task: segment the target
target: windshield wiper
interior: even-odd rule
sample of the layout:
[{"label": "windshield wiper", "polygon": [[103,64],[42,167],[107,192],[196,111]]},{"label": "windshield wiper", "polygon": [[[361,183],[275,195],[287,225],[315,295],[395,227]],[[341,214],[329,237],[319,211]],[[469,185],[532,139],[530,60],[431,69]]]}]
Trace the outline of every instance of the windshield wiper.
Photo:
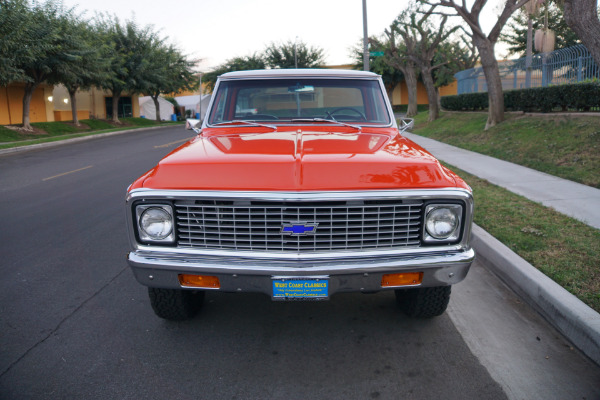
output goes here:
[{"label": "windshield wiper", "polygon": [[342,122],[333,119],[317,118],[298,118],[294,119],[291,119],[291,122],[326,122],[338,124],[344,126],[350,127],[356,129],[360,132],[362,131],[362,127],[358,125],[355,125]]},{"label": "windshield wiper", "polygon": [[245,120],[230,120],[232,121],[227,121],[219,123],[213,124],[213,126],[218,126],[232,124],[239,123],[246,124],[254,126],[258,126],[265,127],[273,129],[273,131],[277,131],[277,127],[275,125],[271,125],[259,123],[253,121]]}]

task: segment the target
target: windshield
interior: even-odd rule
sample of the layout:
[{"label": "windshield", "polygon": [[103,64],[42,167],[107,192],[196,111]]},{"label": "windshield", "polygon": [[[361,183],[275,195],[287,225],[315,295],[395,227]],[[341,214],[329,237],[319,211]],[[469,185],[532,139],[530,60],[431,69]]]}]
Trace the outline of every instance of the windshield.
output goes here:
[{"label": "windshield", "polygon": [[338,121],[360,125],[371,124],[387,125],[391,122],[384,96],[377,80],[296,78],[294,79],[265,79],[221,81],[218,87],[208,123],[212,125],[234,121],[258,121],[271,123],[305,123],[311,120],[318,122]]}]

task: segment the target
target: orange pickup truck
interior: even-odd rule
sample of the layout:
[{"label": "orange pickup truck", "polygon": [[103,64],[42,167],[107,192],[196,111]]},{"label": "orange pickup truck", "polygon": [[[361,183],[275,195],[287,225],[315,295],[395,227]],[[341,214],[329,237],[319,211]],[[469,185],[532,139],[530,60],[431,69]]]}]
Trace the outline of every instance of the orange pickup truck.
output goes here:
[{"label": "orange pickup truck", "polygon": [[292,69],[234,72],[219,76],[205,119],[187,121],[197,136],[165,157],[128,188],[126,199],[128,229],[131,249],[127,259],[138,281],[148,287],[151,304],[157,316],[172,320],[190,319],[200,308],[206,291],[261,292],[276,300],[327,300],[337,292],[375,292],[393,289],[400,309],[411,317],[434,317],[446,311],[452,286],[465,278],[475,255],[470,243],[473,208],[472,190],[462,179],[439,163],[430,153],[401,135],[413,122],[401,119],[399,129],[379,75],[361,71]]}]

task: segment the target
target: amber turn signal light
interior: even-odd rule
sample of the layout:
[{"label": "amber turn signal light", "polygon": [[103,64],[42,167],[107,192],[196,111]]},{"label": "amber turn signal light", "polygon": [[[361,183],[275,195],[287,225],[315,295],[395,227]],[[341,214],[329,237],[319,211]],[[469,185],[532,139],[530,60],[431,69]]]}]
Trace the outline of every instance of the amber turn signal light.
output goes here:
[{"label": "amber turn signal light", "polygon": [[216,289],[220,288],[220,283],[218,277],[214,276],[193,275],[183,274],[178,275],[180,285],[186,287],[196,287],[201,288]]},{"label": "amber turn signal light", "polygon": [[410,272],[406,273],[388,274],[382,276],[381,287],[389,287],[410,286],[417,285],[421,284],[423,276],[423,272]]}]

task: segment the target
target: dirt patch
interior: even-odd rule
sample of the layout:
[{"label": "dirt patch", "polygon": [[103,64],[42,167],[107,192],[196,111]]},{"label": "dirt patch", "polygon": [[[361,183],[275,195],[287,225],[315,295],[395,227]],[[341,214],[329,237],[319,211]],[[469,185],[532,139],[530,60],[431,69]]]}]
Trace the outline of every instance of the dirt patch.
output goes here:
[{"label": "dirt patch", "polygon": [[106,120],[106,122],[111,124],[116,127],[132,126],[135,125],[129,122],[120,120],[119,123],[115,123],[111,120]]},{"label": "dirt patch", "polygon": [[21,126],[13,125],[5,125],[4,127],[24,135],[47,135],[47,132],[44,131],[40,129],[34,127],[33,126],[31,130],[28,130]]}]

